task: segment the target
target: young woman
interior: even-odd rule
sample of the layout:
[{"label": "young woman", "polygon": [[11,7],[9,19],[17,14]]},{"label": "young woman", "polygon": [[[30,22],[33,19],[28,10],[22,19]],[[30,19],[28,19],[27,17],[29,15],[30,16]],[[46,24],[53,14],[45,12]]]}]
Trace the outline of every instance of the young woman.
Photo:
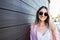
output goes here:
[{"label": "young woman", "polygon": [[59,40],[59,35],[58,31],[56,27],[52,25],[54,23],[51,24],[49,20],[49,16],[47,7],[43,6],[41,7],[40,7],[36,14],[36,20],[34,24],[32,24],[30,30],[31,28],[30,33],[30,40]]}]

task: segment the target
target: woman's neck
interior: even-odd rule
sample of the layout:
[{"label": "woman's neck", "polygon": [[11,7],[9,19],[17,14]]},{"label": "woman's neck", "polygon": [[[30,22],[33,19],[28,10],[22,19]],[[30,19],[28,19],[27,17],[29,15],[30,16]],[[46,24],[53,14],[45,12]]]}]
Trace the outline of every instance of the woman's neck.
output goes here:
[{"label": "woman's neck", "polygon": [[45,26],[45,22],[44,21],[40,21],[39,25],[42,27]]}]

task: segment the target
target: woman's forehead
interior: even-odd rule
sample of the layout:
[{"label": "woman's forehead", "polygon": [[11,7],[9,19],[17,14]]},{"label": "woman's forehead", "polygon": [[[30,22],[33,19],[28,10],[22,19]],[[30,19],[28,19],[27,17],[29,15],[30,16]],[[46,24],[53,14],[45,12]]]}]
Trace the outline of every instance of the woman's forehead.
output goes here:
[{"label": "woman's forehead", "polygon": [[40,11],[44,12],[48,12],[48,10],[44,8],[43,8],[38,12],[42,12]]}]

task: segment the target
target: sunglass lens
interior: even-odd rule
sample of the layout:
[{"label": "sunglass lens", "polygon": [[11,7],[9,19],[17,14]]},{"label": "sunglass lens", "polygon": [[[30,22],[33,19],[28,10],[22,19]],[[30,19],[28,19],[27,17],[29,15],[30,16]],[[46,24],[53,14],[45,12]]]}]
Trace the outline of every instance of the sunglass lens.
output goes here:
[{"label": "sunglass lens", "polygon": [[43,14],[46,16],[48,16],[48,13]]},{"label": "sunglass lens", "polygon": [[41,13],[40,11],[39,15],[43,15],[42,11]]}]

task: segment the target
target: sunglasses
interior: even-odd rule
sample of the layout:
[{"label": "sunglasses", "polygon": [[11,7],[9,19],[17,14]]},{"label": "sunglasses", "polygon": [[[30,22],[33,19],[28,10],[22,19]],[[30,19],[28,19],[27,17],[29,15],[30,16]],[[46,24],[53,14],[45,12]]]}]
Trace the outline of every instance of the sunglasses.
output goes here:
[{"label": "sunglasses", "polygon": [[42,16],[44,13],[44,16],[48,16],[48,13],[46,12],[47,13],[39,12],[40,13],[38,14]]}]

